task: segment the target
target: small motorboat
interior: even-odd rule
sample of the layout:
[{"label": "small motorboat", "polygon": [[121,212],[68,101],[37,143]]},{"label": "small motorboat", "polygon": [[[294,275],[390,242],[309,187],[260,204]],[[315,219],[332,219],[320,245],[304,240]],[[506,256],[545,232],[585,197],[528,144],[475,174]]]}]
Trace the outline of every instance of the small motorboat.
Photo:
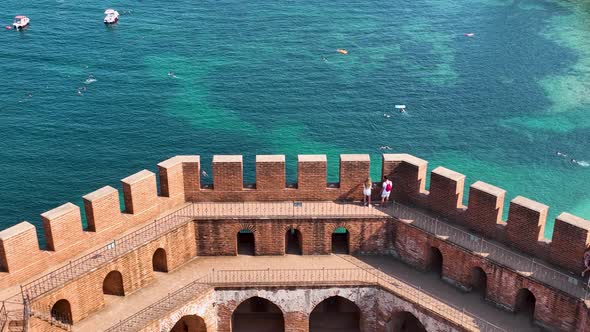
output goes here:
[{"label": "small motorboat", "polygon": [[112,9],[106,9],[104,13],[105,14],[104,21],[105,24],[113,24],[117,23],[119,18],[119,14],[116,10]]},{"label": "small motorboat", "polygon": [[14,29],[20,30],[28,26],[30,22],[30,19],[27,17],[26,16],[18,15],[19,16],[15,16],[13,24]]},{"label": "small motorboat", "polygon": [[341,54],[345,54],[344,55],[348,54],[348,51],[345,49],[337,49],[337,52]]}]

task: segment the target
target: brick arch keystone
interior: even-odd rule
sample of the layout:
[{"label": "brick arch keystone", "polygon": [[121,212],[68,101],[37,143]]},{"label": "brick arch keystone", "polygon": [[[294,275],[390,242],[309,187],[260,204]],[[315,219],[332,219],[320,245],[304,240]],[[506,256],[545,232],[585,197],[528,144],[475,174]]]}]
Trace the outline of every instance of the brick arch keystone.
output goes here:
[{"label": "brick arch keystone", "polygon": [[235,233],[236,233],[240,231],[240,230],[247,229],[253,232],[254,233],[256,233],[257,230],[255,225],[253,224],[243,224],[239,223],[235,228],[234,234]]}]

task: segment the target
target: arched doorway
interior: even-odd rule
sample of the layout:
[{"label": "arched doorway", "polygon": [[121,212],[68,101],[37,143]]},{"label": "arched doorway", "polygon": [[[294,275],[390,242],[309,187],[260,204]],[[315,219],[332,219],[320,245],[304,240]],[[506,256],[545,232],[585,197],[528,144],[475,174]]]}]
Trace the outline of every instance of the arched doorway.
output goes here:
[{"label": "arched doorway", "polygon": [[108,295],[125,296],[124,290],[122,274],[118,271],[112,271],[108,273],[103,282],[103,293]]},{"label": "arched doorway", "polygon": [[332,236],[332,253],[341,254],[349,254],[349,233],[347,229],[343,227],[338,227],[333,231]]},{"label": "arched doorway", "polygon": [[430,248],[429,257],[429,263],[428,268],[431,272],[435,273],[439,276],[442,276],[443,262],[443,256],[441,252],[438,248],[432,247]]},{"label": "arched doorway", "polygon": [[72,318],[70,302],[64,299],[61,299],[55,303],[51,309],[51,317],[55,320],[67,324],[73,324]]},{"label": "arched doorway", "polygon": [[181,318],[173,327],[169,332],[207,332],[206,324],[202,318],[196,315],[186,315]]},{"label": "arched doorway", "polygon": [[283,314],[279,307],[268,300],[258,297],[253,297],[241,303],[234,311],[232,315],[232,332],[283,332],[285,331]]},{"label": "arched doorway", "polygon": [[302,255],[302,237],[300,231],[291,227],[285,234],[285,254]]},{"label": "arched doorway", "polygon": [[471,271],[471,281],[472,291],[476,292],[485,298],[486,294],[487,286],[487,275],[484,270],[480,267],[474,267]]},{"label": "arched doorway", "polygon": [[359,308],[356,304],[349,300],[339,296],[333,296],[319,303],[313,310],[310,316],[309,332],[334,332],[338,331],[355,332],[360,332],[360,318],[361,314]]},{"label": "arched doorway", "polygon": [[162,248],[158,248],[154,253],[152,260],[153,271],[160,272],[168,272],[166,251]]},{"label": "arched doorway", "polygon": [[243,229],[238,232],[237,237],[237,255],[255,255],[255,240],[254,233],[249,229]]},{"label": "arched doorway", "polygon": [[401,311],[393,314],[390,319],[386,324],[385,329],[386,332],[426,332],[426,330],[422,323],[411,313],[405,311]]},{"label": "arched doorway", "polygon": [[522,288],[517,292],[515,304],[515,311],[517,314],[521,314],[529,316],[532,321],[534,318],[534,314],[536,302],[536,298],[532,292],[526,288]]}]

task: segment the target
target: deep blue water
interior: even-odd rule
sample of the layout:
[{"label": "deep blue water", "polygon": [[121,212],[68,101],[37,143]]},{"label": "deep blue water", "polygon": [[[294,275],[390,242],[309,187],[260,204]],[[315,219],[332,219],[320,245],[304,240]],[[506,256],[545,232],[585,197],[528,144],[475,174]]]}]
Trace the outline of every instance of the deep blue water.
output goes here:
[{"label": "deep blue water", "polygon": [[[381,152],[405,152],[430,160],[430,169],[442,165],[468,175],[468,185],[480,179],[508,190],[507,202],[519,194],[550,205],[550,218],[565,210],[590,219],[590,117],[590,6],[582,1],[445,1],[441,0],[393,1],[241,1],[235,0],[162,2],[153,0],[101,2],[74,0],[25,2],[5,0],[0,5],[0,24],[7,25],[15,14],[29,15],[33,24],[23,32],[0,30],[0,155],[3,187],[0,193],[0,229],[24,220],[40,225],[39,214],[68,201],[81,204],[81,196],[107,184],[120,188],[118,180],[144,168],[155,170],[156,163],[176,154],[200,154],[209,173],[212,154],[244,154],[246,181],[253,181],[255,154],[287,154],[289,180],[296,179],[296,154],[325,152],[329,157],[331,181],[337,181],[338,153],[371,153],[377,178]],[[110,5],[123,13],[119,25],[104,27],[101,12]],[[394,104],[407,104],[407,115],[394,112]],[[338,47],[349,50],[348,56],[335,52]],[[568,158],[555,156],[556,150],[568,154]],[[97,82],[84,83],[91,74]]]}]

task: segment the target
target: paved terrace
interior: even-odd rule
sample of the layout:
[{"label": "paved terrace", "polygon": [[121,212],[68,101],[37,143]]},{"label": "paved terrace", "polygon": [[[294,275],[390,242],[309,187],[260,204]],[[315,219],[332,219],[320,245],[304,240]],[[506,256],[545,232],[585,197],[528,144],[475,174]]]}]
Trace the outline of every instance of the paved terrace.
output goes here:
[{"label": "paved terrace", "polygon": [[[278,284],[294,285],[287,280],[294,276],[303,280],[315,280],[314,284],[350,284],[344,280],[355,280],[360,281],[367,276],[375,276],[382,280],[379,284],[407,298],[417,295],[413,300],[436,312],[443,312],[451,317],[461,319],[462,308],[469,308],[469,312],[462,318],[465,323],[468,319],[473,330],[484,330],[481,321],[473,321],[472,316],[478,316],[495,324],[506,331],[541,331],[536,327],[532,326],[528,317],[523,315],[514,315],[485,303],[480,295],[464,293],[442,281],[435,274],[424,274],[388,256],[364,256],[357,258],[345,255],[309,256],[288,255],[283,256],[198,257],[174,272],[158,274],[156,280],[150,285],[124,297],[107,296],[107,304],[105,308],[73,326],[73,331],[103,331],[163,298],[166,310],[184,305],[182,301],[174,302],[174,298],[167,295],[182,289],[196,280],[207,280],[214,285],[231,284],[240,280],[240,284],[253,286],[265,284],[265,279],[273,279]],[[153,306],[146,310],[147,314],[143,319],[135,319],[133,324],[121,327],[120,331],[132,331],[153,319],[168,312],[160,306]],[[412,283],[419,284],[424,293],[420,295],[410,292]],[[450,305],[441,305],[438,299],[445,301]],[[208,279],[213,268],[215,277]],[[311,285],[310,283],[298,282],[297,284]],[[168,305],[170,297],[173,305]],[[191,297],[183,296],[185,301]],[[494,330],[487,326],[488,331]]]}]

